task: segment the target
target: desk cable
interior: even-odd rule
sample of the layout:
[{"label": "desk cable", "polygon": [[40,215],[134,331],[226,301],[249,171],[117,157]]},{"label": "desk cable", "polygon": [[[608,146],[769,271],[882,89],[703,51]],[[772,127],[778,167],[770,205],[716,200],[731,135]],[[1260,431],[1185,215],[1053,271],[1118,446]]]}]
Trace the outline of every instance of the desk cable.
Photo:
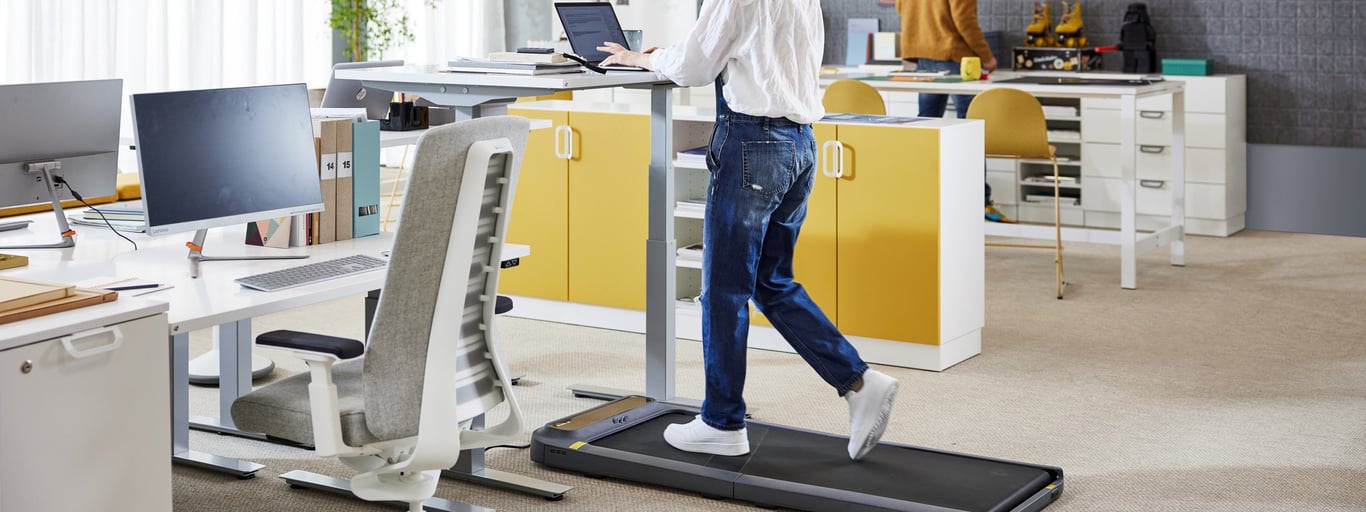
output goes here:
[{"label": "desk cable", "polygon": [[102,211],[89,204],[83,198],[74,188],[59,175],[53,175],[53,180],[56,184],[63,185],[71,192],[72,196],[83,204],[83,205],[99,214],[101,218],[109,228],[112,231],[117,235],[133,245],[135,251],[138,250],[137,244],[119,231],[111,224]]}]

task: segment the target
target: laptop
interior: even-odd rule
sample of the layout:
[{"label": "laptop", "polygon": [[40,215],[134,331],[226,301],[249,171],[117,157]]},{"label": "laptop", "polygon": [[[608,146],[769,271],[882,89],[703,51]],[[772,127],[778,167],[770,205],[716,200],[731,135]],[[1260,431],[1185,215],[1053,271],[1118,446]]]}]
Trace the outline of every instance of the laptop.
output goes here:
[{"label": "laptop", "polygon": [[642,68],[618,65],[600,66],[598,65],[612,54],[596,50],[605,42],[613,42],[629,48],[626,38],[611,3],[597,2],[556,2],[555,6],[557,13],[574,53],[581,57],[589,64],[609,70],[626,71],[646,71]]},{"label": "laptop", "polygon": [[363,87],[360,81],[336,79],[336,71],[340,69],[349,69],[404,66],[404,60],[387,60],[381,61],[339,63],[334,65],[332,74],[322,100],[321,108],[366,108],[368,120],[382,120],[388,117],[393,91]]}]

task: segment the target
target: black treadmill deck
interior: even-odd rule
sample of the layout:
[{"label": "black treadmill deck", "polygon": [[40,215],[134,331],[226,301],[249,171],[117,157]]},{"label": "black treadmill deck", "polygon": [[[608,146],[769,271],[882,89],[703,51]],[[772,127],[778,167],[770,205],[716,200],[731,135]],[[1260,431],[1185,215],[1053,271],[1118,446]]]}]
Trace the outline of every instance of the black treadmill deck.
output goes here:
[{"label": "black treadmill deck", "polygon": [[751,452],[746,456],[728,457],[683,452],[666,445],[661,434],[669,424],[690,422],[697,411],[638,399],[626,410],[617,401],[617,415],[604,415],[600,408],[582,414],[598,421],[564,426],[562,420],[537,430],[533,436],[532,459],[550,466],[696,491],[711,496],[740,499],[761,504],[813,510],[1025,511],[1042,509],[1061,493],[1061,469],[985,458],[883,442],[858,463],[848,459],[846,438],[756,422],[748,423]]}]

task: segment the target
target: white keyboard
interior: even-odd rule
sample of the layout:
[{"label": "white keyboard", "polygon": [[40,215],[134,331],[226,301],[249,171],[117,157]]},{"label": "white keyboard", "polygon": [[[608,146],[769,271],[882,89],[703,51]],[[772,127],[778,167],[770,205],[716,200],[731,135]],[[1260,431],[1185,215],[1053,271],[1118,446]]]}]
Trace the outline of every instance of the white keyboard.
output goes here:
[{"label": "white keyboard", "polygon": [[234,281],[248,288],[269,292],[297,287],[365,272],[383,269],[388,264],[385,260],[365,255],[353,255],[337,259],[321,261],[284,269],[239,278]]}]

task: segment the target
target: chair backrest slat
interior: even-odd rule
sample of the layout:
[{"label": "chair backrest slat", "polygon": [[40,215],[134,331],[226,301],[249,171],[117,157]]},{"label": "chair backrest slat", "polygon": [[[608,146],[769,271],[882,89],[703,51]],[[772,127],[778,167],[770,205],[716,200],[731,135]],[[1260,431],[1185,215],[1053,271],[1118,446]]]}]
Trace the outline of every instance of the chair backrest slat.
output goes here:
[{"label": "chair backrest slat", "polygon": [[1005,155],[1027,158],[1049,159],[1051,155],[1047,139],[1047,127],[1040,102],[1029,93],[1014,88],[992,88],[978,95],[971,101],[966,118],[985,120],[985,152],[989,155]]}]

